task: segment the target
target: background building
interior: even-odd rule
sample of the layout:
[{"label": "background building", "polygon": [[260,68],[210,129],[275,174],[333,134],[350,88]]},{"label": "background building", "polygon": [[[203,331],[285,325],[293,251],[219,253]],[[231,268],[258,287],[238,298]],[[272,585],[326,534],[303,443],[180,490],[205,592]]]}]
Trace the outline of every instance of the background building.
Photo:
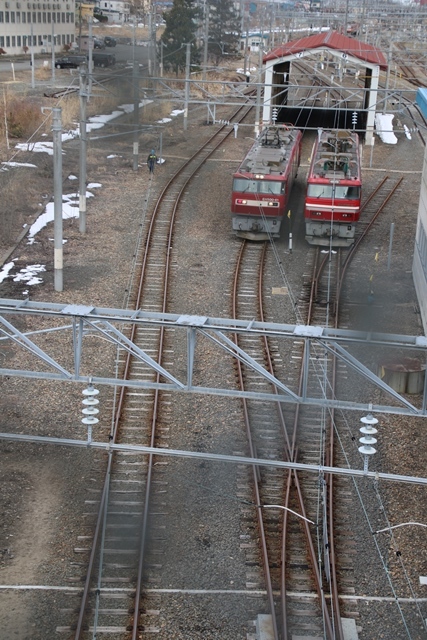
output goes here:
[{"label": "background building", "polygon": [[[130,3],[123,0],[96,0],[95,5],[96,9],[100,11],[103,16],[107,18],[109,23],[117,23],[122,24],[128,22],[130,19]],[[77,2],[75,6],[79,6]]]},{"label": "background building", "polygon": [[[418,214],[413,264],[413,277],[424,330],[427,335],[427,146],[424,158],[422,173]],[[417,94],[416,101],[420,108],[424,117],[427,117],[427,89],[418,89]]]},{"label": "background building", "polygon": [[61,51],[65,45],[71,44],[75,38],[75,7],[74,0],[62,0],[39,2],[30,2],[26,0],[0,0],[0,46],[7,55],[16,55],[28,52],[32,45],[34,53],[45,53],[51,50],[53,41],[56,52]]}]

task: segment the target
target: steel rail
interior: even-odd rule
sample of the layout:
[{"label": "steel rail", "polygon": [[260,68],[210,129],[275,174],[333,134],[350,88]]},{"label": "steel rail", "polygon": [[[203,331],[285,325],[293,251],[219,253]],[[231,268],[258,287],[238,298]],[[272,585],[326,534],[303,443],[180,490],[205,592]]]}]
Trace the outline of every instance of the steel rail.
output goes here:
[{"label": "steel rail", "polygon": [[[282,636],[283,640],[287,640],[288,636],[287,604],[286,597],[286,536],[285,536],[287,520],[289,515],[289,511],[284,510],[282,530],[281,561],[281,578],[280,589],[281,617],[282,621],[281,628]],[[265,321],[263,287],[263,271],[262,266],[265,262],[265,257],[268,244],[265,241],[260,261],[260,266],[258,278],[258,304],[260,312],[260,320]],[[282,404],[279,401],[276,406],[280,423],[287,447],[286,454],[289,461],[290,459],[290,444],[285,421]],[[275,375],[274,367],[269,346],[268,338],[264,336],[263,339],[265,352],[267,363],[267,368],[272,375]],[[287,473],[286,496],[290,491],[290,481],[292,477],[292,472]],[[277,387],[273,386],[273,392],[278,393]]]},{"label": "steel rail", "polygon": [[[327,495],[328,501],[328,545],[330,564],[329,566],[331,590],[332,594],[331,600],[332,614],[334,618],[334,627],[337,634],[337,640],[345,640],[342,625],[342,619],[340,613],[340,603],[338,589],[338,583],[336,561],[334,528],[334,479],[333,474],[327,474],[325,480],[328,491]],[[328,428],[329,442],[326,460],[327,464],[332,463],[334,456],[335,414],[335,410],[333,409],[328,413],[329,430]],[[339,319],[339,312],[338,297],[342,275],[341,274],[341,249],[339,249],[337,257],[337,277],[334,310],[334,326],[337,327]],[[337,375],[337,359],[332,355],[330,393],[335,395]]]},{"label": "steel rail", "polygon": [[[87,607],[90,589],[107,501],[108,491],[112,467],[112,454],[109,454],[92,545],[75,633],[74,640],[81,640],[84,627],[84,619]],[[155,221],[161,204],[169,189],[176,179],[199,154],[225,129],[226,125],[223,125],[175,172],[161,192],[152,215],[148,230],[141,269],[138,279],[136,298],[134,306],[135,310],[140,308],[143,293],[151,241],[154,234]],[[136,640],[139,636],[138,625],[142,587],[143,553],[146,537],[146,524],[143,524],[139,547],[141,551],[137,577],[132,629],[132,640]],[[109,439],[116,445],[125,397],[126,387],[121,387],[114,417],[114,425]],[[175,201],[173,212],[173,220],[179,205],[179,198],[191,180],[205,162],[232,132],[230,129],[218,142],[187,179]],[[127,353],[125,360],[122,376],[124,380],[129,378],[132,355]],[[147,491],[151,480],[153,455],[149,453],[149,461],[147,475]],[[232,117],[234,118],[244,110],[241,120],[245,118],[250,109],[240,106]],[[138,325],[132,324],[130,330],[130,341],[134,341]],[[166,260],[169,269],[171,234],[169,234]],[[153,410],[153,418],[157,414],[159,393],[157,389],[156,400]],[[145,523],[149,500],[145,499],[144,522]],[[154,435],[152,430],[150,438],[150,446],[154,445]],[[159,344],[163,345],[163,336],[164,330],[162,329]],[[165,307],[167,293],[164,289],[163,301]]]},{"label": "steel rail", "polygon": [[[285,508],[283,518],[282,543],[281,556],[281,583],[280,587],[281,599],[282,625],[282,639],[288,640],[289,636],[287,617],[286,588],[286,570],[287,528],[290,511],[288,510],[289,506],[291,491],[292,477],[296,488],[300,512],[304,519],[307,517],[304,505],[303,497],[298,475],[290,470],[287,476],[286,488],[284,502]],[[304,520],[305,534],[311,562],[314,573],[317,577],[316,584],[319,596],[322,600],[322,590],[317,565],[317,560],[311,533],[308,522]],[[279,419],[286,442],[287,446],[287,457],[290,462],[296,454],[296,450],[294,450],[295,442],[290,443],[285,420],[282,403],[278,402],[276,406]],[[261,322],[265,319],[263,305],[262,273],[260,272],[258,291],[260,314]],[[268,368],[271,374],[275,374],[267,337],[263,337]],[[278,390],[274,386],[274,392],[278,395]]]},{"label": "steel rail", "polygon": [[427,127],[427,123],[423,113],[419,106],[415,103],[404,97],[403,96],[404,105],[408,112],[409,116],[412,120],[417,130],[418,135],[424,147],[426,146],[426,140],[419,125],[411,111],[412,108],[417,112],[421,119],[425,130]]},{"label": "steel rail", "polygon": [[375,188],[369,195],[367,199],[365,200],[361,206],[360,210],[361,214],[367,206],[379,191],[385,183],[389,178],[389,176],[385,176]]},{"label": "steel rail", "polygon": [[[292,479],[295,483],[300,513],[303,518],[307,517],[301,488],[298,475],[290,471],[287,476],[285,495],[285,508],[283,518],[283,529],[281,551],[281,572],[280,595],[281,617],[281,637],[285,640],[290,639],[287,616],[286,587],[286,561],[287,539],[287,527],[289,515],[289,504]],[[330,640],[335,639],[322,587],[320,574],[318,566],[316,553],[309,524],[307,519],[304,522],[305,533],[312,569],[315,576],[316,589],[320,598],[324,621]],[[288,435],[282,405],[278,401],[277,408],[280,425],[286,442],[286,456],[290,462],[296,454],[295,441],[291,444]],[[258,304],[261,321],[263,321],[265,316],[263,306],[263,268],[267,247],[265,242],[259,263],[258,282]],[[261,547],[263,552],[264,572],[270,582],[268,554],[264,527],[261,514],[257,514],[261,536]],[[237,317],[236,301],[239,271],[245,247],[247,243],[243,242],[239,253],[233,286],[233,315]],[[263,337],[265,355],[269,371],[274,375],[274,367],[267,338]],[[244,415],[249,444],[252,456],[253,447],[247,405],[244,401]],[[273,619],[274,633],[279,633],[273,594],[269,598]],[[254,482],[257,504],[260,505],[260,497],[258,473],[254,469]],[[244,387],[242,366],[238,362],[238,370],[239,380],[242,390]]]},{"label": "steel rail", "polygon": [[[304,520],[303,524],[316,586],[317,592],[320,600],[324,623],[327,636],[330,640],[341,640],[341,636],[336,636],[333,627],[324,592],[315,548],[308,521]],[[317,298],[319,278],[328,260],[328,256],[326,253],[319,265],[320,251],[319,247],[316,247],[312,280],[311,282],[309,304],[307,314],[307,324],[311,324],[315,301]],[[299,422],[300,406],[298,405],[295,411],[292,440],[291,451],[292,460],[296,461],[297,457],[297,449],[296,444]],[[293,475],[301,510],[303,516],[306,517],[304,503],[304,499],[297,472],[293,471]],[[298,387],[300,393],[302,390],[304,374],[302,365],[300,372]],[[304,352],[307,347],[304,344],[302,360],[304,363]]]},{"label": "steel rail", "polygon": [[[140,631],[138,627],[139,622],[143,572],[149,508],[150,504],[151,484],[154,455],[150,454],[148,460],[148,469],[146,485],[144,510],[141,531],[139,560],[134,602],[134,615],[131,640],[140,640]],[[190,182],[201,167],[231,133],[231,129],[217,142],[208,155],[197,166],[183,184],[175,200],[170,221],[167,241],[165,275],[162,305],[162,313],[167,311],[167,299],[170,269],[172,242],[176,216],[182,196]],[[160,398],[160,391],[156,389],[154,395],[154,401],[151,425],[150,447],[155,445],[156,428]],[[157,216],[158,211],[167,194],[169,188],[173,183],[176,176],[167,183],[157,202],[150,224],[150,241],[153,234],[153,221]],[[176,175],[180,175],[195,157],[212,142],[225,127],[225,125],[215,132],[197,153],[193,155],[191,159],[182,166]],[[158,357],[158,363],[162,364],[163,349],[165,337],[165,328],[161,327],[159,336]],[[138,296],[138,307],[142,296],[141,286],[139,287]],[[233,116],[234,117],[245,108],[241,107]],[[146,262],[144,259],[143,271],[145,275]],[[157,373],[156,378],[158,383],[161,375]],[[242,120],[247,114],[242,115]]]},{"label": "steel rail", "polygon": [[[342,628],[336,569],[336,561],[334,531],[334,479],[332,474],[328,474],[325,480],[328,490],[327,498],[328,502],[328,550],[330,563],[331,587],[332,594],[331,603],[337,637],[340,640],[344,638]],[[340,250],[337,257],[337,277],[333,319],[334,327],[338,329],[339,323],[340,300],[344,278],[348,267],[358,248],[388,202],[402,182],[403,178],[400,178],[378,208],[368,224],[349,250],[343,264],[341,260]],[[329,427],[328,431],[329,439],[329,444],[327,452],[327,465],[333,464],[334,453],[335,412],[333,408],[329,414]],[[332,356],[330,389],[332,394],[335,394],[336,382],[336,358]],[[363,210],[387,181],[388,175],[376,187],[362,207]],[[322,271],[326,262],[325,259],[315,275],[316,289]]]},{"label": "steel rail", "polygon": [[[383,210],[402,183],[404,177],[401,177],[394,185],[374,214],[369,222],[355,242],[349,249],[349,250],[343,264],[338,288],[337,289],[336,309],[338,314],[339,303],[343,283],[346,272],[359,246],[365,238],[369,231],[372,227]],[[377,186],[372,195],[363,206],[364,209],[368,203],[383,185],[388,178],[387,175],[382,182]]]},{"label": "steel rail", "polygon": [[[255,465],[252,466],[253,482],[255,495],[258,526],[261,543],[264,573],[267,595],[272,616],[274,640],[279,640],[273,589],[268,557],[267,538],[262,513],[258,469]],[[232,290],[232,308],[233,318],[237,318],[237,299],[239,275],[244,252],[247,246],[247,241],[243,239],[237,258]],[[242,401],[244,420],[245,424],[250,455],[254,459],[256,456],[251,431],[247,399],[243,398]],[[239,384],[243,391],[244,387],[243,369],[240,360],[236,361]],[[238,343],[238,338],[236,334],[233,339]],[[261,256],[265,256],[264,250]]]}]

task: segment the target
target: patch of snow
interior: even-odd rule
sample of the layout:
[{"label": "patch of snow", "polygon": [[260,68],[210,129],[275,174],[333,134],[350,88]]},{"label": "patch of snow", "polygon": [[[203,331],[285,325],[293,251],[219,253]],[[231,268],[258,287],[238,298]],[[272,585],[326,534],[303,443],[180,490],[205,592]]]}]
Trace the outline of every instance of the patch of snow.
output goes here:
[{"label": "patch of snow", "polygon": [[392,123],[394,116],[393,114],[381,114],[377,113],[375,117],[375,121],[376,133],[385,144],[397,144],[397,139],[393,131],[393,127]]},{"label": "patch of snow", "polygon": [[37,276],[36,274],[46,271],[45,265],[37,264],[33,265],[28,265],[19,271],[17,275],[13,279],[14,282],[24,282],[30,286],[42,283],[43,279]]},{"label": "patch of snow", "polygon": [[14,266],[14,261],[11,261],[11,262],[4,264],[1,270],[0,271],[0,283],[2,282],[8,277],[9,273]]},{"label": "patch of snow", "polygon": [[29,163],[22,163],[10,161],[4,161],[0,164],[5,165],[12,167],[26,167],[37,168],[37,165]]},{"label": "patch of snow", "polygon": [[[30,227],[28,238],[28,244],[34,244],[36,234],[50,222],[54,221],[54,203],[52,202],[47,204],[45,210]],[[79,218],[79,193],[71,193],[73,194],[63,195],[62,214],[62,219]],[[86,198],[93,197],[92,193],[86,191]]]},{"label": "patch of snow", "polygon": [[[88,132],[102,128],[105,124],[114,119],[124,114],[133,112],[134,106],[133,104],[128,105],[120,105],[118,109],[109,114],[89,117],[86,128]],[[16,149],[24,151],[29,151],[37,153],[45,152],[53,156],[53,142],[44,141],[42,142],[36,142],[20,143],[15,146]],[[74,130],[70,130],[62,134],[62,142],[66,142],[79,136],[79,126]],[[144,99],[140,101],[140,107],[141,107],[152,102],[152,100]],[[7,165],[11,163],[3,163]]]},{"label": "patch of snow", "polygon": [[53,142],[42,142],[18,143],[15,148],[19,150],[26,151],[30,151],[36,153],[48,153],[49,155],[53,155]]}]

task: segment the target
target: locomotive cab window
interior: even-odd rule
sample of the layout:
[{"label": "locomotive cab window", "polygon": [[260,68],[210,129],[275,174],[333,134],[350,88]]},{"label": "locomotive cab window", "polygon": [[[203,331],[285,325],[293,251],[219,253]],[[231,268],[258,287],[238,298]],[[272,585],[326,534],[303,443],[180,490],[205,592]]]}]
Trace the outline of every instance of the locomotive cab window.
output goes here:
[{"label": "locomotive cab window", "polygon": [[261,181],[257,184],[259,185],[258,191],[259,193],[268,194],[279,195],[284,192],[285,182]]},{"label": "locomotive cab window", "polygon": [[338,186],[338,184],[335,188],[335,197],[341,199],[359,199],[360,195],[360,188],[355,186]]},{"label": "locomotive cab window", "polygon": [[318,198],[322,197],[323,198],[332,198],[332,185],[324,184],[308,184],[307,196],[309,197]]},{"label": "locomotive cab window", "polygon": [[356,186],[347,186],[320,184],[309,184],[307,192],[307,197],[318,198],[322,198],[353,199],[360,199],[360,187]]},{"label": "locomotive cab window", "polygon": [[233,182],[233,191],[244,193],[254,193],[267,194],[280,195],[284,192],[285,186],[285,182],[280,182],[264,180],[254,180],[242,178],[235,178]]}]

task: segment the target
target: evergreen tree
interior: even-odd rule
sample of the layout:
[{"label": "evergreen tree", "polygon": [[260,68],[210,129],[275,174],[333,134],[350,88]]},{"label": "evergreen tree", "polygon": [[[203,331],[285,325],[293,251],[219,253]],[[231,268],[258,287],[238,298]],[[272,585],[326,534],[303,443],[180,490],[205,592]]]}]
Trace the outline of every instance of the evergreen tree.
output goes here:
[{"label": "evergreen tree", "polygon": [[216,64],[225,55],[236,55],[239,49],[241,29],[240,20],[233,4],[232,0],[210,0],[209,5],[209,26],[208,49],[210,56],[214,59]]},{"label": "evergreen tree", "polygon": [[166,23],[165,29],[160,40],[164,43],[163,58],[163,63],[166,68],[172,68],[178,75],[178,71],[185,69],[186,61],[186,44],[191,42],[191,64],[198,64],[200,61],[200,53],[195,43],[196,39],[196,34],[200,12],[195,6],[193,0],[174,0],[172,9],[163,16]]}]

